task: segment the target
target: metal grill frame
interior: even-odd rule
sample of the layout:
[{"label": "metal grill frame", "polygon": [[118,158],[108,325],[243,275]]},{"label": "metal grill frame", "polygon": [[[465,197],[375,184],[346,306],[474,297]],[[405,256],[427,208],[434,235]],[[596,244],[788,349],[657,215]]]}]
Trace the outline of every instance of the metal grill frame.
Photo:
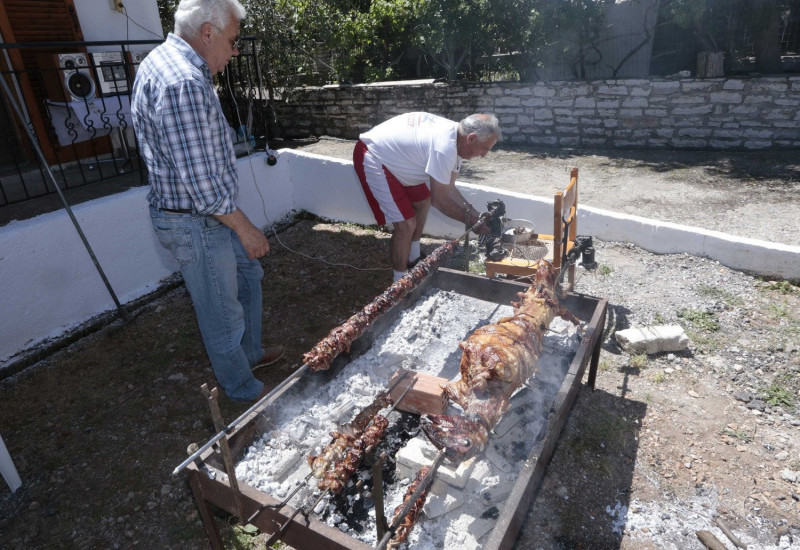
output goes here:
[{"label": "metal grill frame", "polygon": [[[569,294],[561,303],[588,325],[560,388],[553,400],[547,417],[545,437],[533,447],[511,493],[503,505],[498,519],[483,548],[488,550],[507,549],[513,546],[530,505],[533,501],[568,414],[572,407],[588,367],[587,386],[594,388],[608,303],[606,299],[580,294]],[[193,463],[186,467],[191,488],[212,547],[216,550],[225,548],[213,512],[213,505],[235,515],[239,504],[244,517],[249,517],[258,510],[264,508],[251,522],[263,532],[273,533],[293,515],[295,509],[288,505],[277,511],[268,507],[281,501],[240,481],[238,496],[224,475],[225,470],[221,454],[211,447],[200,458],[204,464]],[[383,332],[390,327],[403,311],[413,306],[424,293],[434,287],[501,304],[507,304],[517,299],[517,294],[528,288],[526,284],[488,278],[448,269],[440,268],[385,314],[374,322],[352,346],[349,354],[342,354],[335,359],[329,371],[313,373],[294,382],[325,384],[337,375],[350,361],[366,352]],[[280,540],[296,548],[314,548],[368,550],[370,546],[318,520],[312,515],[307,520],[301,516],[295,517]],[[238,459],[263,429],[260,411],[255,411],[234,431],[226,436],[233,456]],[[265,408],[279,401],[294,386],[288,386],[284,391],[265,404]],[[206,468],[214,471],[214,480],[206,472]]]}]

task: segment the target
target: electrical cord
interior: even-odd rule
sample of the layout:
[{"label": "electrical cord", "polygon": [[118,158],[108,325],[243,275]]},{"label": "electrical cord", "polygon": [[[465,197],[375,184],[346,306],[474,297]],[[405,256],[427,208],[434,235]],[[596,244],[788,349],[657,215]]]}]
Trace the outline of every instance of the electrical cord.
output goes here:
[{"label": "electrical cord", "polygon": [[133,19],[128,15],[126,7],[122,3],[122,12],[126,19],[126,36],[128,32],[127,26],[128,22],[132,23],[141,29],[147,32],[160,39],[164,39],[163,34],[159,34],[143,26]]},{"label": "electrical cord", "polygon": [[[281,240],[273,222],[271,220],[266,211],[266,206],[265,199],[258,185],[255,183],[257,180],[254,169],[252,155],[250,147],[246,147],[248,162],[255,188],[261,201],[262,209],[262,213],[267,221],[269,227],[277,242],[286,250],[292,253],[310,260],[318,261],[327,265],[338,267],[347,267],[359,271],[390,271],[392,268],[378,267],[360,267],[350,264],[342,262],[332,262],[321,257],[314,256],[295,250],[286,244]],[[234,95],[230,79],[230,72],[225,70],[225,78],[229,94],[233,103],[236,116],[239,127],[243,126],[239,110],[239,106]],[[268,156],[272,152],[267,142],[266,148]],[[252,101],[250,99],[248,109],[251,108]]]}]

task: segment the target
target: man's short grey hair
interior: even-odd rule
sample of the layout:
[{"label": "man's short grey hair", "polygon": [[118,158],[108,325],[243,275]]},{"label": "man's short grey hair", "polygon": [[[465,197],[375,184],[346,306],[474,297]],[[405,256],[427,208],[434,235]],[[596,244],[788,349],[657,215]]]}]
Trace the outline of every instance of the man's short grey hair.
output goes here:
[{"label": "man's short grey hair", "polygon": [[492,114],[473,114],[462,120],[459,124],[459,132],[466,136],[474,132],[480,141],[484,141],[492,136],[496,137],[498,142],[502,140],[502,133],[500,128],[498,119]]},{"label": "man's short grey hair", "polygon": [[209,23],[216,29],[220,31],[230,23],[232,17],[241,21],[246,15],[246,10],[238,0],[181,0],[174,15],[174,34],[186,38],[194,38],[199,32],[204,23]]}]

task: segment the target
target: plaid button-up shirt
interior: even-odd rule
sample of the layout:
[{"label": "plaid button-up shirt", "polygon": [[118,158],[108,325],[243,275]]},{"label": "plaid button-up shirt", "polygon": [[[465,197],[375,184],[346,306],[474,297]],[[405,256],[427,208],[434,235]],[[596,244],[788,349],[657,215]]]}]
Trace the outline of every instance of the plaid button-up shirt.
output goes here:
[{"label": "plaid button-up shirt", "polygon": [[201,214],[212,215],[228,214],[236,210],[235,201],[238,191],[238,177],[230,131],[215,90],[207,63],[190,45],[170,32],[165,42],[153,50],[142,62],[137,72],[132,92],[132,117],[140,151],[148,169],[151,188],[148,199],[151,205],[160,209],[191,209]]}]

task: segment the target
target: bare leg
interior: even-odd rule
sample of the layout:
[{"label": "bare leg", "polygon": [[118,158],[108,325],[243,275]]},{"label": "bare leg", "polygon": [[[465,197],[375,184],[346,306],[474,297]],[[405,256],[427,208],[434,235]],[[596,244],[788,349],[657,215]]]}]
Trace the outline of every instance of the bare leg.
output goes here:
[{"label": "bare leg", "polygon": [[411,204],[415,211],[417,223],[411,239],[413,241],[419,241],[422,235],[431,205],[431,199],[426,199],[426,200],[413,203]]},{"label": "bare leg", "polygon": [[430,199],[412,203],[415,213],[415,217],[399,222],[394,223],[394,230],[390,242],[390,258],[393,270],[398,271],[405,271],[407,268],[412,240],[419,241],[423,232],[428,213],[430,209],[431,203]]},{"label": "bare leg", "polygon": [[398,271],[405,271],[407,267],[412,238],[415,233],[418,224],[416,218],[410,218],[410,219],[394,223],[394,228],[390,242],[390,258],[393,270]]}]

